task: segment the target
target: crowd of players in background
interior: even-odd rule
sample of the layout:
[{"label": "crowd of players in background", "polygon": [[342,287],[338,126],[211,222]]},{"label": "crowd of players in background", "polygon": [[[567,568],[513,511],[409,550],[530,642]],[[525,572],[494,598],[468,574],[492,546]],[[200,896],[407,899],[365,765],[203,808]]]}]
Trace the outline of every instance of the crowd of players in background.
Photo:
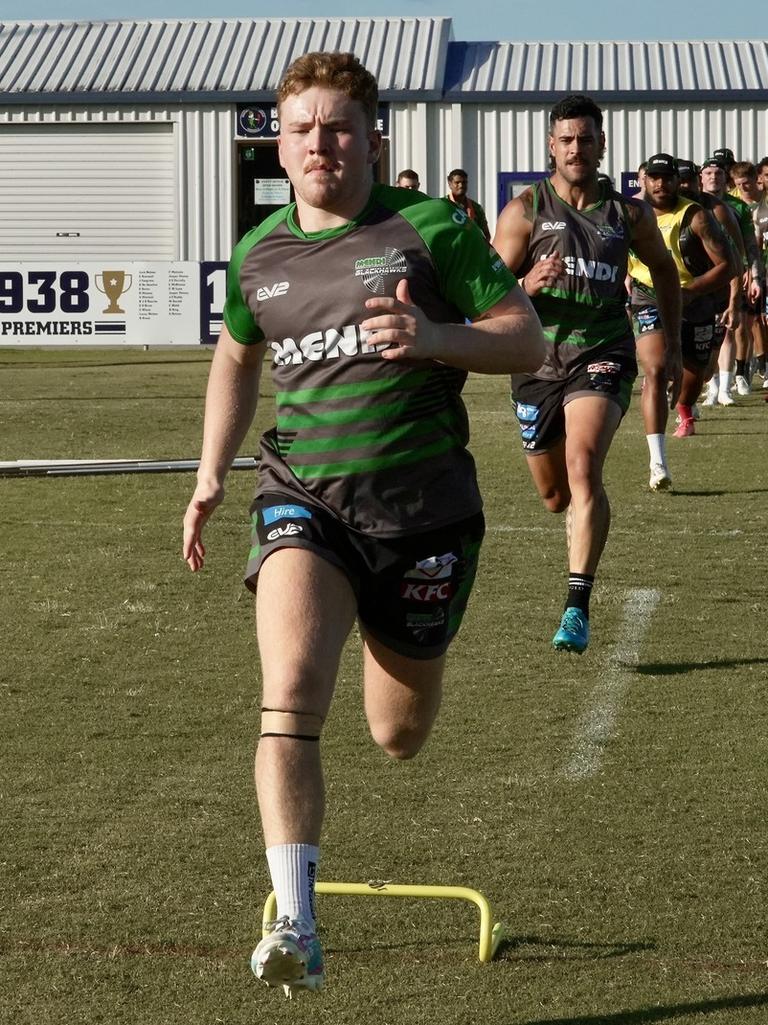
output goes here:
[{"label": "crowd of players in background", "polygon": [[[677,159],[676,164],[680,196],[693,201],[712,211],[738,252],[742,288],[733,290],[732,305],[735,323],[720,338],[721,343],[707,375],[709,386],[704,405],[734,406],[731,391],[743,396],[750,394],[755,373],[767,389],[766,360],[768,353],[768,185],[768,156],[756,164],[749,161],[736,161],[731,150],[723,147],[698,166],[689,160]],[[638,171],[639,196],[649,201],[645,162]]]},{"label": "crowd of players in background", "polygon": [[[682,386],[677,408],[675,438],[695,435],[695,421],[701,417],[700,406],[734,406],[737,396],[750,395],[756,379],[768,390],[768,156],[756,163],[735,160],[732,150],[722,147],[701,164],[659,153],[640,164],[636,197],[649,202],[678,269],[684,297]],[[650,280],[641,261],[633,259],[627,281],[627,303],[637,339],[637,354],[644,373],[641,406],[650,458],[650,489],[663,491],[672,485],[666,452],[668,359]],[[487,220],[481,205],[467,195],[468,177],[464,169],[454,169],[448,176],[448,200],[460,206],[489,238]],[[405,169],[397,176],[397,187],[420,190],[419,176],[413,169]],[[599,178],[607,189],[613,189],[613,181],[603,173]],[[726,243],[728,257],[723,256],[721,244]]]}]

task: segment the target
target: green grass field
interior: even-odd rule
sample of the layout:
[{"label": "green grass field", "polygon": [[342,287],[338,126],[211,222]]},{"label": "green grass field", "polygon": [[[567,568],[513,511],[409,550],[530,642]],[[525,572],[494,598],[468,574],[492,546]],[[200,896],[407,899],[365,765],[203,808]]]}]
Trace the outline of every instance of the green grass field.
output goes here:
[{"label": "green grass field", "polygon": [[[0,480],[2,575],[0,933],[0,1021],[13,1025],[243,1025],[290,1022],[329,1025],[751,1025],[768,1022],[767,860],[768,724],[767,568],[768,409],[757,392],[732,409],[709,409],[694,438],[668,441],[676,493],[651,495],[637,397],[611,451],[606,474],[615,518],[592,601],[593,642],[584,658],[555,653],[549,644],[565,598],[564,523],[541,508],[527,476],[503,379],[472,376],[465,388],[489,524],[476,590],[450,660],[444,708],[427,750],[413,762],[392,765],[369,741],[361,708],[358,639],[349,640],[324,746],[330,800],[320,878],[473,886],[485,893],[508,935],[494,963],[477,963],[477,911],[458,903],[325,896],[320,907],[329,974],[325,993],[292,1002],[256,984],[247,965],[269,888],[250,778],[259,706],[259,673],[250,599],[239,581],[247,549],[251,473],[232,473],[226,502],[207,529],[208,565],[194,577],[180,559],[180,521],[195,480],[192,474]],[[197,456],[208,352],[14,351],[0,350],[0,459]],[[268,392],[244,455],[273,415]]]}]

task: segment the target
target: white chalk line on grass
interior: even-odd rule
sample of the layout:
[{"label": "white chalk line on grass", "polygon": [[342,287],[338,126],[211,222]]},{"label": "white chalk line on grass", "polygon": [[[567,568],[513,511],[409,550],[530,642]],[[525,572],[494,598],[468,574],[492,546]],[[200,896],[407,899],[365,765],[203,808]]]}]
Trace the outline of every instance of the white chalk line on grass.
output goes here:
[{"label": "white chalk line on grass", "polygon": [[[518,525],[496,524],[488,525],[487,529],[488,533],[515,533],[542,534],[563,533],[561,523],[555,523],[549,527],[534,525]],[[696,529],[695,531],[688,528],[675,525],[674,532],[676,536],[695,532],[697,536],[705,535],[712,537],[734,537],[739,536],[744,532],[739,529],[730,529],[726,530],[715,528],[703,531]],[[637,536],[637,530],[633,527],[626,528],[611,528],[611,537],[616,535]]]},{"label": "white chalk line on grass", "polygon": [[610,656],[604,661],[588,707],[575,733],[573,750],[561,774],[568,782],[578,782],[592,777],[599,771],[606,745],[615,734],[616,722],[630,679],[630,673],[639,661],[639,650],[653,614],[662,596],[657,589],[632,589],[625,600],[618,641]]}]

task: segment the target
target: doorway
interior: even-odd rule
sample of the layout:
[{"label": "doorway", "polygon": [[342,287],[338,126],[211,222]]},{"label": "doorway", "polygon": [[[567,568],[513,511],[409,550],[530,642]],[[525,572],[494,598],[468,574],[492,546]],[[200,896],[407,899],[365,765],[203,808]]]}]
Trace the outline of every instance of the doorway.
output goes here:
[{"label": "doorway", "polygon": [[[294,201],[295,193],[284,170],[279,164],[277,140],[237,140],[236,194],[237,210],[237,240],[241,239],[247,232],[261,223],[278,208]],[[373,167],[374,181],[387,183],[389,176],[389,139],[383,139],[379,160]]]},{"label": "doorway", "polygon": [[261,223],[278,208],[293,201],[294,193],[284,169],[279,165],[277,140],[248,140],[237,143],[237,239],[241,238],[247,232]]}]

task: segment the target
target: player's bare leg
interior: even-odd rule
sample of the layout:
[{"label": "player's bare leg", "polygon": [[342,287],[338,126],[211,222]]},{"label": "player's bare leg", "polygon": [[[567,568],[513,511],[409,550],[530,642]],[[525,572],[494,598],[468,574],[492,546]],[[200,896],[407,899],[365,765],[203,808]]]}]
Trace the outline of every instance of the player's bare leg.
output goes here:
[{"label": "player's bare leg", "polygon": [[571,498],[568,514],[570,520],[569,553],[569,580],[565,611],[553,641],[555,648],[581,653],[586,649],[589,639],[589,600],[597,567],[607,538],[610,524],[610,507],[602,479],[603,466],[611,441],[621,419],[621,410],[617,405],[601,397],[575,398],[565,406],[566,429],[565,460]]},{"label": "player's bare leg", "polygon": [[702,389],[706,367],[695,363],[684,360],[683,371],[683,377],[677,409],[679,416],[679,425],[675,432],[674,436],[679,438],[695,435],[695,423],[693,407]]},{"label": "player's bare leg", "polygon": [[644,374],[641,395],[641,409],[649,452],[649,486],[653,491],[667,490],[672,484],[666,456],[666,430],[668,415],[666,360],[666,350],[663,332],[653,331],[637,336],[636,341],[636,352]]},{"label": "player's bare leg", "polygon": [[[730,394],[730,390],[733,379],[734,356],[735,350],[735,332],[730,328],[726,333],[718,357],[718,382],[716,400],[717,404],[725,406],[731,406],[735,404]],[[706,403],[709,404],[709,395]]]},{"label": "player's bare leg", "polygon": [[253,953],[252,967],[257,977],[274,986],[282,985],[290,996],[294,989],[321,989],[324,978],[322,952],[315,933],[314,888],[325,802],[320,752],[320,732],[331,703],[342,649],[356,617],[356,601],[350,582],[340,570],[312,551],[288,548],[273,553],[260,569],[256,602],[257,630],[263,678],[262,734],[255,759],[255,779],[270,870],[277,899],[277,920]]},{"label": "player's bare leg", "polygon": [[441,703],[445,655],[425,660],[413,659],[393,651],[364,631],[364,707],[373,739],[391,758],[407,759],[416,755],[430,734]]},{"label": "player's bare leg", "polygon": [[607,538],[610,524],[610,507],[602,478],[604,463],[616,430],[621,420],[621,411],[618,405],[601,397],[588,396],[575,399],[565,405],[566,431],[566,463],[571,496],[572,518],[572,533],[569,568],[573,572],[595,574]]},{"label": "player's bare leg", "polygon": [[749,367],[752,351],[754,315],[749,312],[744,312],[735,334],[735,382],[737,393],[742,396],[748,395],[751,390],[751,375],[749,371]]}]

